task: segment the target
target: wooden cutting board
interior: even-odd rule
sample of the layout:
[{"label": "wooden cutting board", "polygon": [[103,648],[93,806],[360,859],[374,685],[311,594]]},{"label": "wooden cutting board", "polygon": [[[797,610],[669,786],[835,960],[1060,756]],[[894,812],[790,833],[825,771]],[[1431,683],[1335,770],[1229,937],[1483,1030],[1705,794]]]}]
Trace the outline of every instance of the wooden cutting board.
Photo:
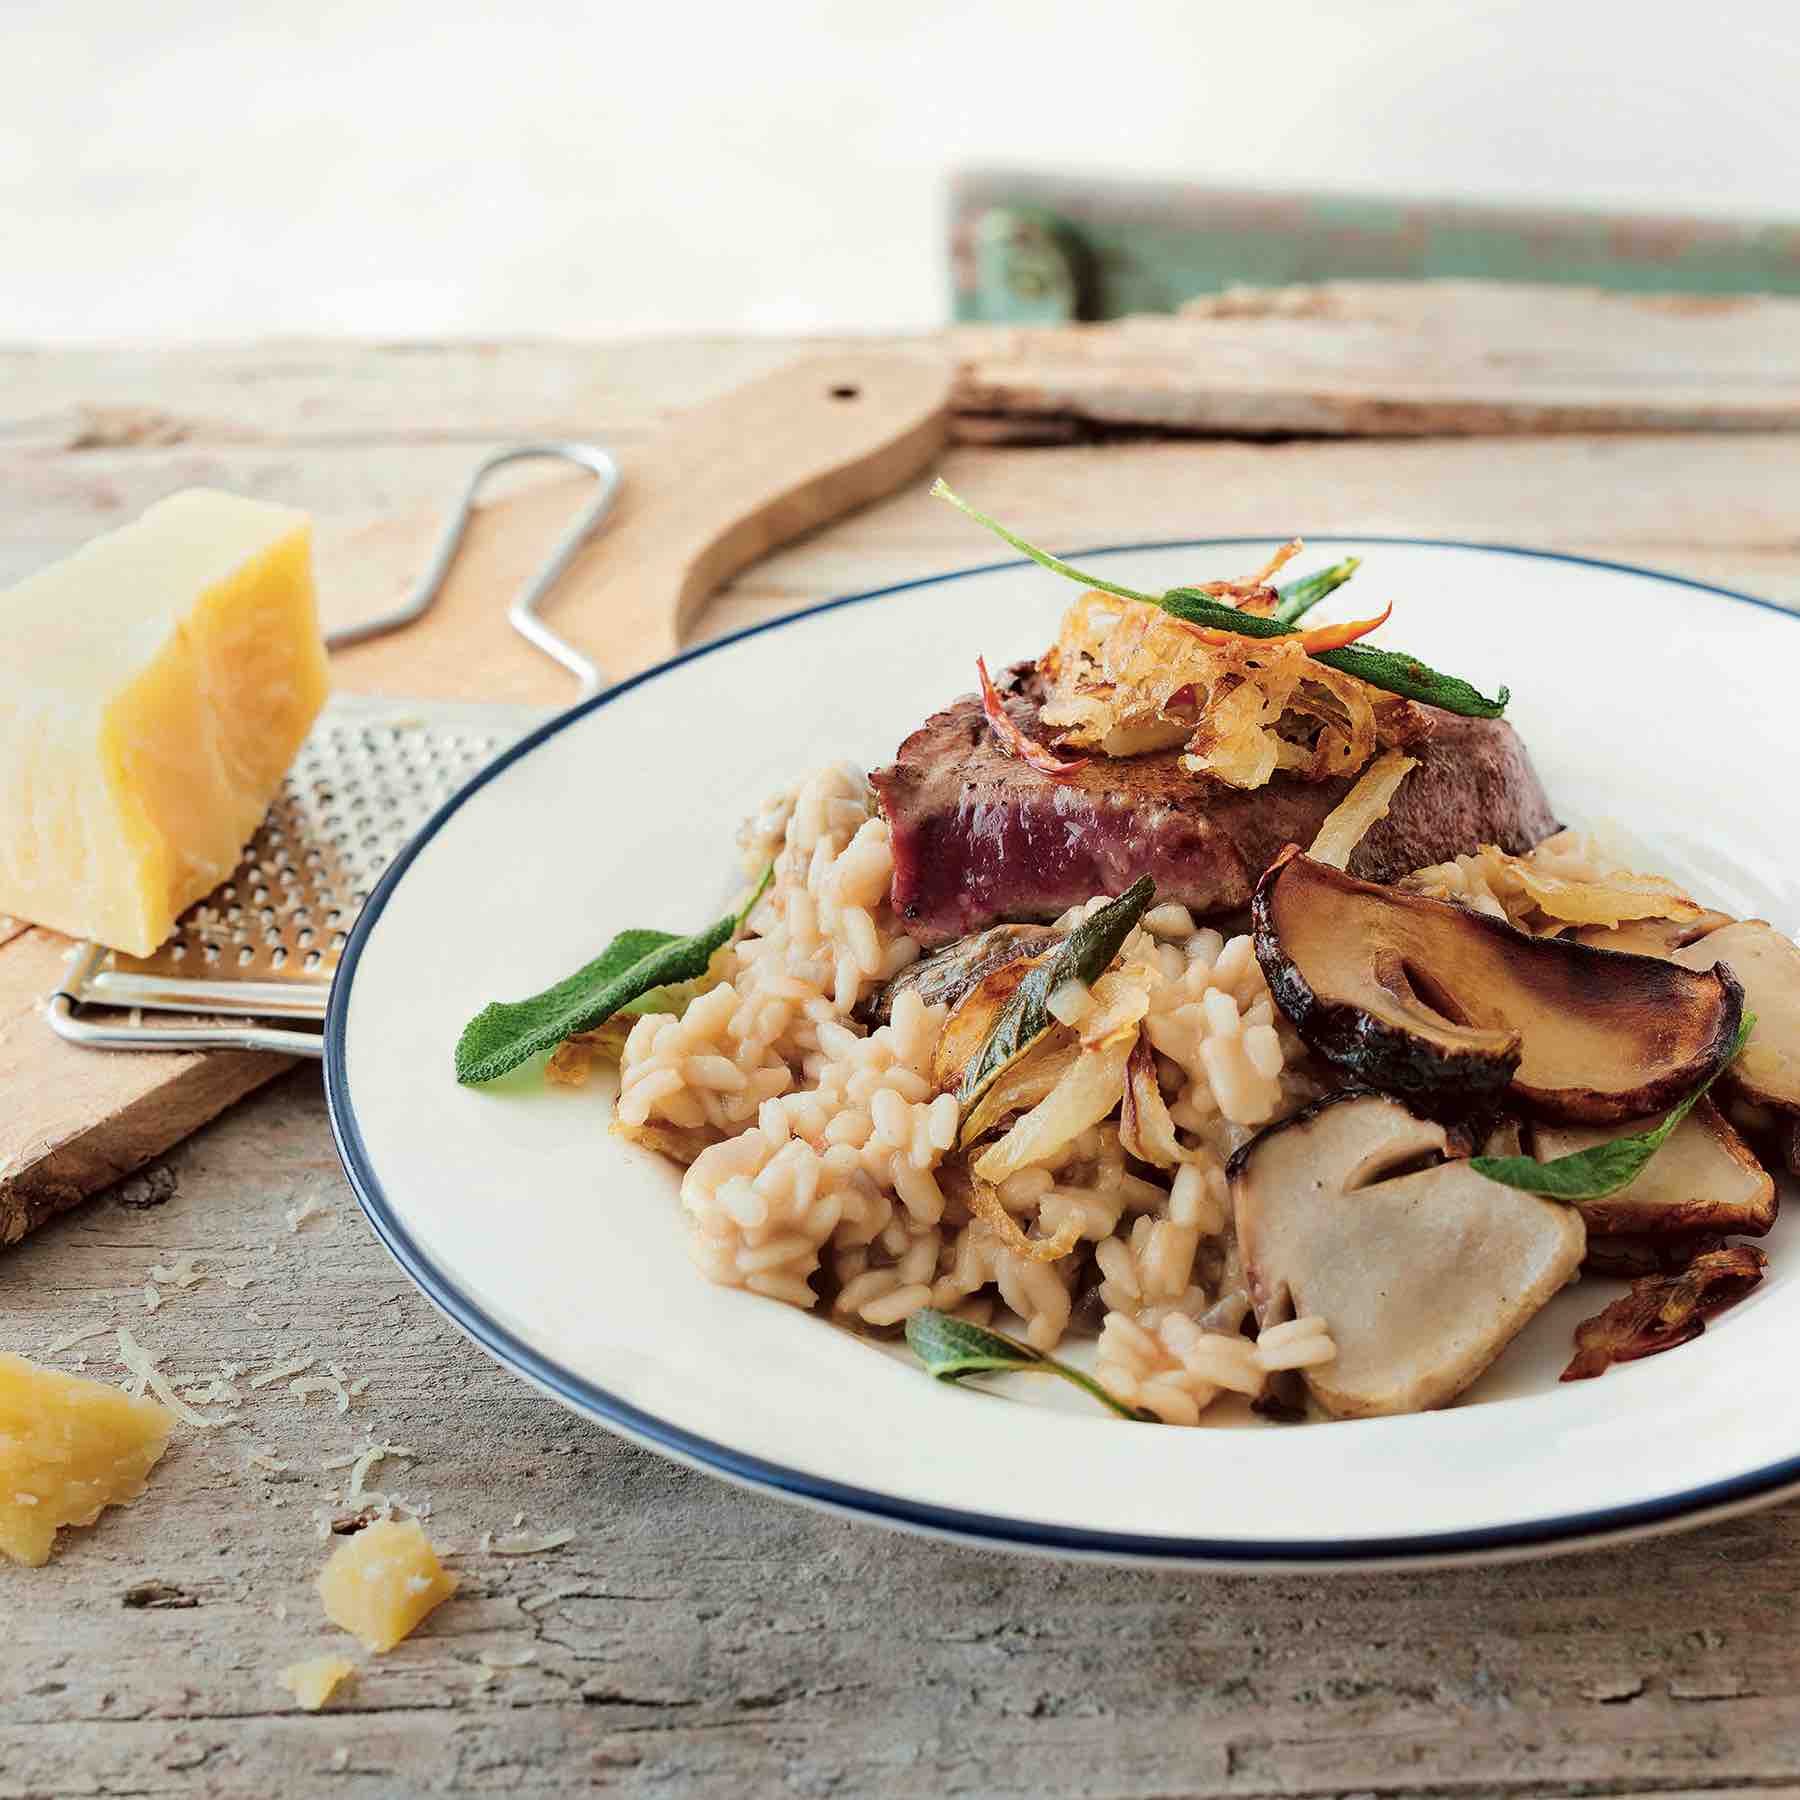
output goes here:
[{"label": "wooden cutting board", "polygon": [[[947,360],[871,349],[804,359],[681,417],[621,459],[624,477],[615,511],[543,605],[546,620],[617,678],[674,654],[710,596],[753,560],[919,477],[938,455],[948,435],[954,371]],[[281,1057],[239,1052],[113,1052],[78,1049],[53,1035],[42,1012],[60,976],[68,940],[0,917],[0,1248],[143,1163],[291,1064]],[[530,702],[552,707],[573,699],[571,680],[506,625],[505,606],[543,562],[557,535],[592,497],[587,476],[546,480],[480,510],[433,611],[400,633],[348,648],[332,659],[336,685],[351,691],[423,698]],[[322,611],[328,629],[391,609],[425,565],[444,516],[425,512],[342,533],[322,520],[316,539]]]}]

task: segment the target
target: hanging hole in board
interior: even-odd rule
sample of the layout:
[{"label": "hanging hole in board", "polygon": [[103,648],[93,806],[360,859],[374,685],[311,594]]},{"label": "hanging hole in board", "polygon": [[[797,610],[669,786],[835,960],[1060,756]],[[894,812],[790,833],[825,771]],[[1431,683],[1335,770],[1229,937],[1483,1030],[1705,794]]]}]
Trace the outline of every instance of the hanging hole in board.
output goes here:
[{"label": "hanging hole in board", "polygon": [[860,396],[860,388],[855,385],[844,384],[835,386],[829,390],[831,399],[842,401],[854,400]]}]

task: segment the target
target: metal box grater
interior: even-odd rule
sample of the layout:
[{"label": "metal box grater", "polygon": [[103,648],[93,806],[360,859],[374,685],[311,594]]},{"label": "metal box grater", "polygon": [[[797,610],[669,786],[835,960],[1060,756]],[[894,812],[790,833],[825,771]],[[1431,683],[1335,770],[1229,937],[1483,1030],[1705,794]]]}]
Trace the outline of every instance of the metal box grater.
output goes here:
[{"label": "metal box grater", "polygon": [[[337,695],[327,704],[233,877],[182,916],[172,937],[149,959],[91,945],[81,946],[52,1008],[52,1021],[63,1035],[99,1047],[162,1048],[225,1044],[318,1056],[329,988],[350,928],[380,875],[439,806],[506,747],[549,714],[542,708],[445,703],[431,705]],[[146,1010],[229,1015],[218,1023],[147,1024],[129,1015]]]},{"label": "metal box grater", "polygon": [[[157,1049],[244,1048],[318,1057],[331,984],[351,927],[384,870],[439,807],[498,754],[555,710],[528,706],[335,696],[326,705],[233,876],[183,915],[170,939],[150,958],[137,958],[92,944],[79,945],[49,1008],[50,1024],[64,1038],[94,1048]],[[535,608],[610,509],[620,478],[610,455],[592,445],[522,444],[497,451],[477,466],[414,594],[394,612],[330,636],[333,647],[405,627],[428,610],[448,572],[486,475],[506,463],[547,458],[574,463],[596,477],[599,491],[507,613],[513,628],[578,678],[583,699],[603,685],[597,667],[543,625]],[[145,1021],[144,1012],[189,1016]]]}]

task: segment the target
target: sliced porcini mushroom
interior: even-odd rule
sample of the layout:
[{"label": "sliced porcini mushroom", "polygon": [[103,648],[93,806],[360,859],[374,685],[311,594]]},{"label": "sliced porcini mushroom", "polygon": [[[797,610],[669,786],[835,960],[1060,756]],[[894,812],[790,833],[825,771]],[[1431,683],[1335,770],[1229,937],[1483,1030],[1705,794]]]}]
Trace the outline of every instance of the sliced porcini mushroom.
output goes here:
[{"label": "sliced porcini mushroom", "polygon": [[857,1018],[873,1027],[889,1022],[894,1001],[902,991],[916,990],[924,1004],[957,1003],[987,976],[1008,964],[1053,949],[1065,934],[1050,927],[1006,924],[964,937],[914,962],[870,994],[857,1007]]},{"label": "sliced porcini mushroom", "polygon": [[1634,1281],[1649,1275],[1679,1273],[1699,1255],[1722,1246],[1726,1240],[1715,1234],[1681,1237],[1633,1236],[1624,1234],[1597,1236],[1590,1233],[1581,1275]]},{"label": "sliced porcini mushroom", "polygon": [[1728,914],[1703,910],[1696,916],[1684,919],[1650,918],[1626,921],[1615,926],[1584,926],[1568,934],[1575,941],[1590,947],[1664,959],[1733,921]]},{"label": "sliced porcini mushroom", "polygon": [[1800,947],[1764,921],[1732,922],[1673,952],[1670,960],[1690,970],[1709,970],[1723,963],[1743,986],[1746,1009],[1756,1015],[1756,1027],[1748,1043],[1720,1083],[1730,1097],[1773,1111],[1789,1121],[1800,1121]]},{"label": "sliced porcini mushroom", "polygon": [[[1710,1099],[1702,1099],[1627,1187],[1610,1196],[1580,1203],[1590,1233],[1689,1237],[1699,1233],[1763,1235],[1775,1221],[1778,1205],[1775,1184],[1754,1153]],[[1538,1125],[1533,1134],[1533,1152],[1539,1160],[1547,1160],[1651,1129],[1660,1121],[1653,1117],[1611,1126]]]},{"label": "sliced porcini mushroom", "polygon": [[1259,1320],[1267,1326],[1286,1316],[1322,1316],[1338,1351],[1334,1360],[1305,1370],[1306,1384],[1321,1407],[1337,1418],[1358,1418],[1425,1410],[1447,1404],[1474,1381],[1553,1294],[1575,1275],[1583,1259],[1587,1231],[1576,1210],[1485,1179],[1464,1160],[1439,1161],[1449,1141],[1445,1126],[1419,1116],[1393,1097],[1362,1088],[1333,1095],[1257,1136],[1229,1164],[1238,1243]]},{"label": "sliced porcini mushroom", "polygon": [[1604,952],[1558,938],[1535,937],[1466,907],[1357,880],[1288,848],[1263,877],[1253,903],[1255,949],[1275,1000],[1311,1047],[1362,1082],[1399,1095],[1433,1116],[1464,1119],[1509,1103],[1535,1117],[1607,1124],[1671,1105],[1714,1072],[1728,1053],[1739,1026],[1743,993],[1728,968],[1686,972],[1668,961]]}]

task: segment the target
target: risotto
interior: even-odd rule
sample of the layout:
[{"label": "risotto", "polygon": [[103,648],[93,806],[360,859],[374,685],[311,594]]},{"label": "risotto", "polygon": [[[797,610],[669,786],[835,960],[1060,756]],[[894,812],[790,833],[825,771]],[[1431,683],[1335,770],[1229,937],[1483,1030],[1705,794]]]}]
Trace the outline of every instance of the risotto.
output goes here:
[{"label": "risotto", "polygon": [[[716,982],[682,1013],[640,1016],[622,1047],[617,1128],[687,1163],[680,1196],[695,1264],[708,1279],[869,1328],[893,1328],[928,1305],[986,1324],[1004,1307],[1036,1350],[1055,1349],[1081,1309],[1099,1329],[1098,1369],[1113,1391],[1170,1423],[1191,1423],[1222,1392],[1258,1397],[1269,1374],[1326,1360],[1333,1348],[1322,1321],[1301,1319],[1252,1343],[1239,1334],[1249,1303],[1230,1254],[1225,1160],[1261,1127],[1295,1110],[1319,1091],[1306,1051],[1274,1008],[1248,936],[1197,928],[1183,906],[1155,906],[1125,940],[1119,956],[1141,992],[1140,1031],[1167,1111],[1168,1169],[1127,1154],[1115,1108],[993,1188],[1017,1232],[1006,1233],[973,1207],[972,1153],[957,1150],[958,1101],[932,1080],[947,1008],[902,987],[884,1024],[859,1024],[858,1007],[921,954],[887,904],[893,865],[888,830],[862,774],[842,763],[818,771],[767,806],[742,834],[747,867],[773,859],[773,878],[739,941],[713,959]],[[1093,994],[1058,996],[1064,1032],[1077,1030]],[[1064,931],[1107,902],[1101,895],[1056,923]]]}]

